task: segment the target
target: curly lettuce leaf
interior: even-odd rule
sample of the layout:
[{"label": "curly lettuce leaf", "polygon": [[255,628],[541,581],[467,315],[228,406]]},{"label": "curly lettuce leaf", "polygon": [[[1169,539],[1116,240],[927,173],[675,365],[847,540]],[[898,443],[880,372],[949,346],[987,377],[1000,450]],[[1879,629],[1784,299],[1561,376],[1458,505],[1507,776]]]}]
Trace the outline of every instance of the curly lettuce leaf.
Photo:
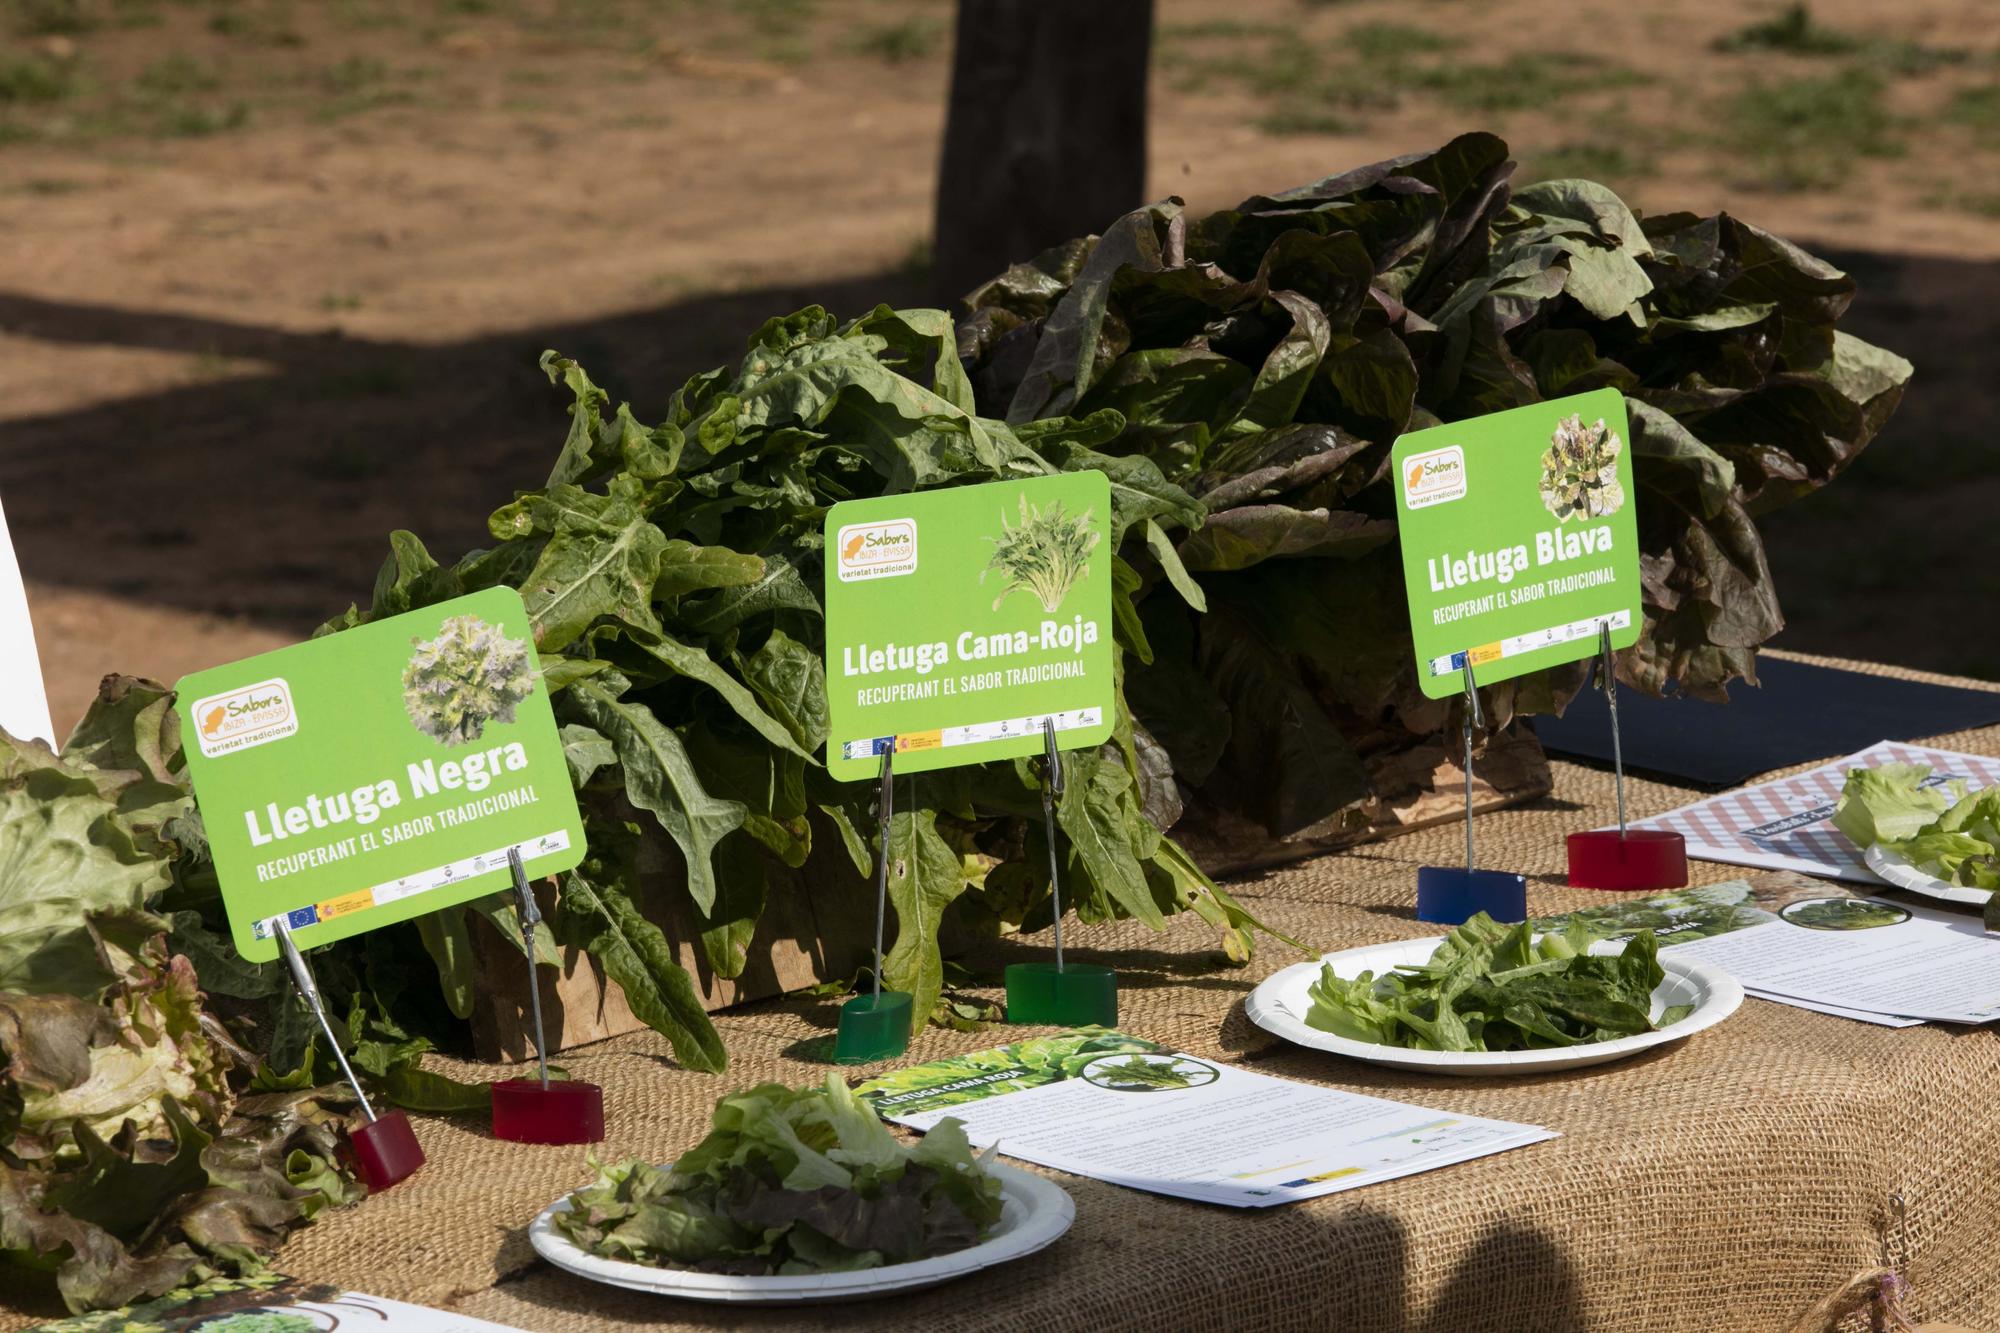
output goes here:
[{"label": "curly lettuce leaf", "polygon": [[1938,822],[1964,793],[1963,782],[1927,785],[1931,772],[1927,765],[1891,763],[1849,772],[1831,821],[1855,846],[1865,849],[1879,843],[1896,843],[1913,837]]},{"label": "curly lettuce leaf", "polygon": [[558,1216],[557,1226],[586,1251],[646,1263],[728,1273],[786,1274],[851,1270],[912,1261],[974,1245],[999,1221],[999,1183],[972,1153],[961,1123],[947,1118],[914,1146],[905,1146],[881,1123],[872,1106],[855,1097],[838,1075],[829,1075],[822,1087],[798,1089],[767,1083],[726,1095],[716,1103],[710,1134],[667,1169],[636,1161],[597,1165],[597,1180],[571,1197],[571,1210]]}]

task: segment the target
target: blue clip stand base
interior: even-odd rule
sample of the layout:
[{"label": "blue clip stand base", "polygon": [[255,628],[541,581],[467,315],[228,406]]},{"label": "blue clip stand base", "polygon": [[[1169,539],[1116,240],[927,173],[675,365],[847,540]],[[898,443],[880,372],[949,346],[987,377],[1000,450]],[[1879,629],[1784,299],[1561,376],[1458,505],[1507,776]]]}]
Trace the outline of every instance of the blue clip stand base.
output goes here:
[{"label": "blue clip stand base", "polygon": [[1418,869],[1417,916],[1423,921],[1456,926],[1482,911],[1497,922],[1518,922],[1526,918],[1525,878],[1521,874],[1494,870],[1470,870],[1452,867],[1423,866]]}]

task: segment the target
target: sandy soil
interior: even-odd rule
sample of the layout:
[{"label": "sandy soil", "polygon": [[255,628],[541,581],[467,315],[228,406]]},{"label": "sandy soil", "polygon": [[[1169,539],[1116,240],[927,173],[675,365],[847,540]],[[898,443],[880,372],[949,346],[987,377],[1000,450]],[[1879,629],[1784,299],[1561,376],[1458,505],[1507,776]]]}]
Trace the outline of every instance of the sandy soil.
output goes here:
[{"label": "sandy soil", "polygon": [[[697,7],[599,32],[528,24],[520,6],[442,6],[430,27],[340,22],[349,5],[288,9],[297,46],[245,49],[176,5],[155,28],[17,40],[116,78],[180,49],[242,79],[255,112],[245,128],[193,139],[80,133],[0,148],[0,473],[61,728],[111,668],[165,676],[279,644],[366,594],[390,529],[410,527],[449,556],[481,542],[485,513],[541,477],[563,434],[563,403],[534,368],[544,346],[575,355],[646,416],[687,373],[731,358],[762,318],[816,299],[842,311],[923,299],[921,268],[947,71],[945,43],[893,64],[854,47],[854,35],[897,23],[941,30],[949,11],[904,0],[800,1],[774,21],[744,5]],[[1275,97],[1262,79],[1201,74],[1260,25],[1335,52],[1355,24],[1399,22],[1460,39],[1466,62],[1547,50],[1548,7],[1507,0],[1487,4],[1162,0],[1150,155],[1152,190],[1210,208],[1488,125],[1508,135],[1527,162],[1608,132],[1645,139],[1646,163],[1619,185],[1642,208],[1728,209],[1847,257],[1869,280],[1854,325],[1917,360],[1921,385],[1877,451],[1922,451],[1943,439],[1959,472],[1944,500],[1894,466],[1846,480],[1814,503],[1824,517],[1771,526],[1795,647],[2000,674],[2000,630],[1960,628],[1947,648],[1926,641],[1923,620],[1962,605],[1964,586],[1911,595],[1922,562],[1980,547],[1996,487],[1975,452],[1994,416],[1977,350],[2000,310],[2000,219],[1946,203],[1984,147],[1939,117],[1953,91],[1992,77],[1991,22],[1972,0],[1922,0],[1897,7],[1897,38],[1971,52],[1970,60],[1889,84],[1885,103],[1908,131],[1901,156],[1856,159],[1839,187],[1774,194],[1718,149],[1715,107],[1749,77],[1778,79],[1825,67],[1800,56],[1720,56],[1710,42],[1759,13],[1725,0],[1567,6],[1560,43],[1641,69],[1649,82],[1581,95],[1541,110],[1468,110],[1415,92],[1333,134],[1273,135],[1256,127]],[[293,91],[344,60],[376,61],[375,102],[327,114]],[[1861,31],[1886,21],[1863,0],[1826,0],[1817,16]],[[1829,523],[1859,536],[1859,547],[1828,542]]]}]

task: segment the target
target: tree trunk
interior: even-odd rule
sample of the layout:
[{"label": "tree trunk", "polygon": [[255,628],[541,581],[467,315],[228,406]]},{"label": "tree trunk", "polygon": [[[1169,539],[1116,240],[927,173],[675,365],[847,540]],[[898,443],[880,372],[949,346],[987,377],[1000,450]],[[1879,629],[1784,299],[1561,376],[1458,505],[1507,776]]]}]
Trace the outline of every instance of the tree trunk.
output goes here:
[{"label": "tree trunk", "polygon": [[1006,267],[1072,237],[1094,233],[1145,201],[1147,72],[1152,31],[1152,0],[959,0],[951,85],[937,196],[932,284],[935,301],[956,312],[964,294]]}]

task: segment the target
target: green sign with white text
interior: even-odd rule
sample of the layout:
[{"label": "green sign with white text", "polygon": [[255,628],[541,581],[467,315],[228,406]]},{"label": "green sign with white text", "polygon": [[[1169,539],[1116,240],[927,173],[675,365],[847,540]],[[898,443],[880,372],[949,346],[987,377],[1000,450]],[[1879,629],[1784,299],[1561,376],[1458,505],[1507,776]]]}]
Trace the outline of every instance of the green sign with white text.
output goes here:
[{"label": "green sign with white text", "polygon": [[530,876],[546,876],[578,865],[584,850],[581,822],[523,602],[512,588],[495,588],[185,677],[177,685],[189,770],[239,954],[264,962],[279,954],[270,921],[285,915],[301,948],[321,945],[510,887],[507,851],[517,847]]},{"label": "green sign with white text", "polygon": [[1439,699],[1461,693],[1468,654],[1478,683],[1490,683],[1591,656],[1599,650],[1600,623],[1609,623],[1613,648],[1631,647],[1640,635],[1641,603],[1630,437],[1623,396],[1612,388],[1417,431],[1397,439],[1391,455],[1396,481],[1397,517],[1419,681],[1425,696]]},{"label": "green sign with white text", "polygon": [[1043,752],[1045,717],[1054,721],[1060,749],[1095,746],[1109,739],[1116,711],[1111,631],[1110,489],[1102,472],[1080,472],[847,502],[830,509],[825,524],[826,669],[830,719],[827,764],[832,777],[851,781],[878,775],[881,753],[893,737],[897,772],[919,772]]}]

